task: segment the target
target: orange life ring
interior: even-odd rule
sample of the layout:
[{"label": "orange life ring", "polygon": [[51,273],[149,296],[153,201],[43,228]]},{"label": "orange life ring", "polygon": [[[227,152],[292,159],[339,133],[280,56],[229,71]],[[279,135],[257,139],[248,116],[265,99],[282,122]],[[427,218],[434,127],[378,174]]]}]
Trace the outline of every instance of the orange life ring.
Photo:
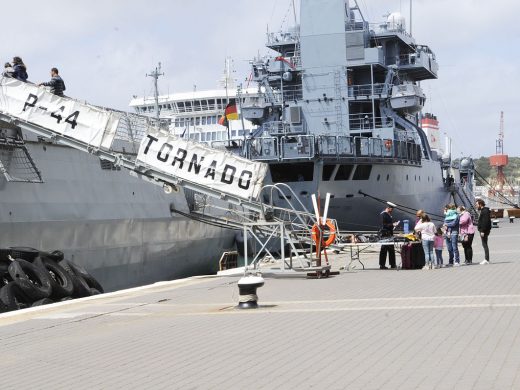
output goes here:
[{"label": "orange life ring", "polygon": [[388,139],[384,141],[384,143],[387,150],[390,150],[392,146],[392,140]]},{"label": "orange life ring", "polygon": [[[321,226],[321,231],[323,235],[321,244],[321,248],[324,248],[330,245],[335,241],[336,235],[336,227],[334,223],[331,219],[327,219],[326,224]],[[318,247],[319,242],[320,232],[320,226],[316,222],[312,228],[312,239]],[[326,233],[328,233],[328,238],[325,240]]]}]

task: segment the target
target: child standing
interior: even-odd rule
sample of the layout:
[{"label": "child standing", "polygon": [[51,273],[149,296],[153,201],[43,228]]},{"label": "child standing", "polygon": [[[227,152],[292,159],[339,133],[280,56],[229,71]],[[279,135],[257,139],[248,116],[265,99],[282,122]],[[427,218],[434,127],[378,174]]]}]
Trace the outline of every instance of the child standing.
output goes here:
[{"label": "child standing", "polygon": [[444,240],[443,233],[442,229],[439,227],[436,232],[435,234],[434,241],[434,246],[437,264],[437,268],[442,268],[443,264],[442,253],[444,244]]}]

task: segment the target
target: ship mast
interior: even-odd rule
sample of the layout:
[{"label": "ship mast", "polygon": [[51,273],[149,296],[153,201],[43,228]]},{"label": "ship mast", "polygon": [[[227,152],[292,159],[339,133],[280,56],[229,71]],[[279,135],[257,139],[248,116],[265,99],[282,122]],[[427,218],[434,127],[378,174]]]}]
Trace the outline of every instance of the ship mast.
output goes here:
[{"label": "ship mast", "polygon": [[163,76],[164,74],[165,73],[161,73],[161,62],[159,62],[157,67],[149,74],[146,74],[147,77],[152,77],[154,80],[154,92],[155,110],[157,122],[158,125],[159,123],[160,117],[160,113],[158,101],[158,80],[159,76]]}]

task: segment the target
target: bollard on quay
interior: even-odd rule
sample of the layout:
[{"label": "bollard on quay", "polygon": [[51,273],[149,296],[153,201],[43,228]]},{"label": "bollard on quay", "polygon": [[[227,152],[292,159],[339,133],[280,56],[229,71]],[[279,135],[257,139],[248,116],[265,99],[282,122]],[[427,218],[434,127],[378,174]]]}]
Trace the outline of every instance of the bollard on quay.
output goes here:
[{"label": "bollard on quay", "polygon": [[256,293],[256,289],[264,285],[264,279],[260,276],[256,276],[250,275],[241,278],[238,282],[239,294],[239,300],[238,309],[253,309],[258,308],[258,297]]}]

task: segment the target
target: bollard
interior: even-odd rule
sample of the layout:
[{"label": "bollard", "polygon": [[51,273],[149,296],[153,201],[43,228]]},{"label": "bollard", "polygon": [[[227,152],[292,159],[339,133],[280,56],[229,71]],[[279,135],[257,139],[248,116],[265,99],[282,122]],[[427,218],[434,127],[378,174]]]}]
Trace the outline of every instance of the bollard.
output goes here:
[{"label": "bollard", "polygon": [[514,223],[515,216],[510,216],[509,219],[510,223]]},{"label": "bollard", "polygon": [[256,293],[256,289],[264,285],[264,279],[260,276],[253,276],[252,275],[243,277],[238,281],[239,295],[239,300],[238,309],[253,309],[258,308],[258,297]]}]

